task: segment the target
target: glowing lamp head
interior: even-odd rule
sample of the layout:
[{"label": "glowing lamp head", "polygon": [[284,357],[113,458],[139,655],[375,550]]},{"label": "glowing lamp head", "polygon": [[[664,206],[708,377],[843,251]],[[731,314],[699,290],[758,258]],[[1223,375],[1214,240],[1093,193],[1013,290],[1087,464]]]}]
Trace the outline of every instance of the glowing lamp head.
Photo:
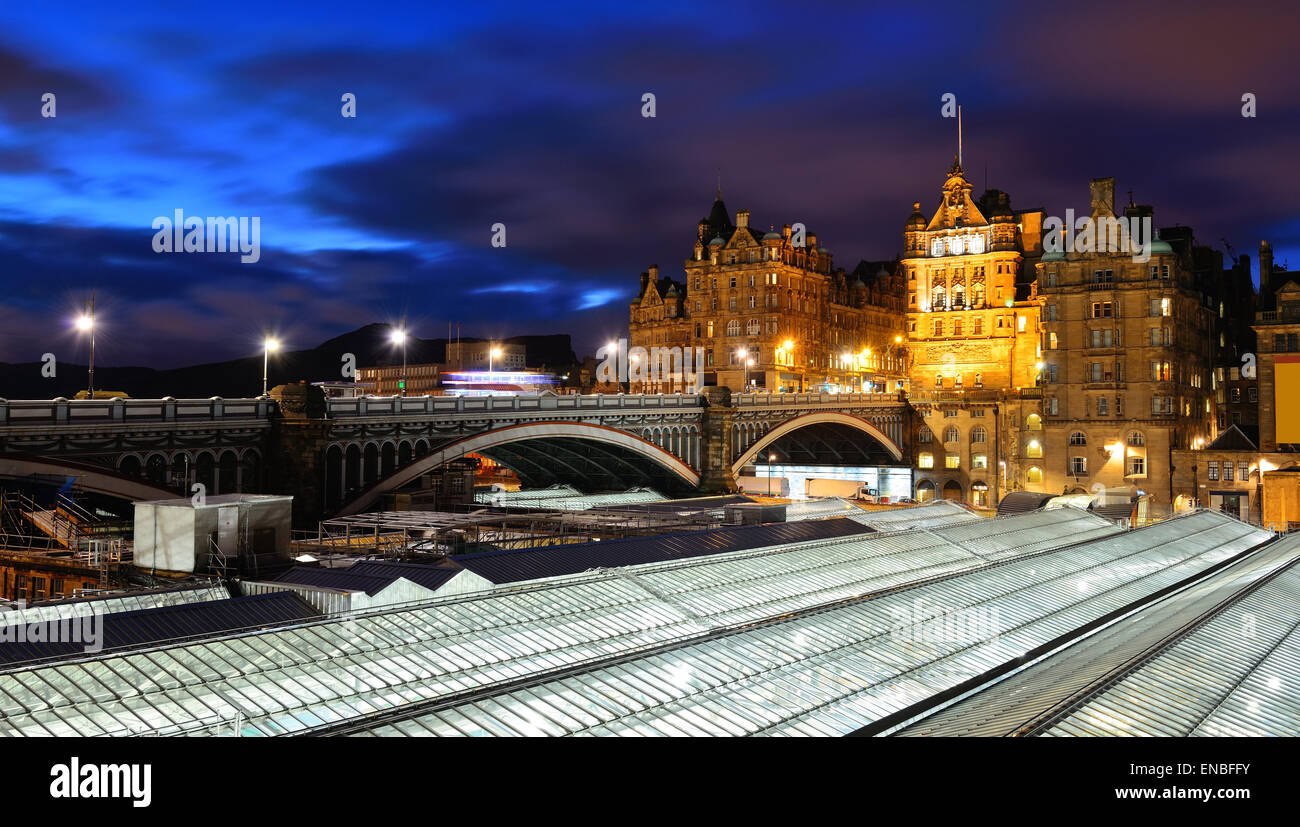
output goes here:
[{"label": "glowing lamp head", "polygon": [[792,340],[787,339],[783,344],[784,349],[788,351],[792,349],[794,344]]},{"label": "glowing lamp head", "polygon": [[502,352],[500,348],[491,348],[491,354],[492,358],[500,358]]},{"label": "glowing lamp head", "polygon": [[276,339],[270,338],[264,339],[264,347],[266,351],[271,352],[278,350],[280,344]]},{"label": "glowing lamp head", "polygon": [[1045,366],[1043,362],[1040,361],[1036,363],[1036,370],[1041,371],[1043,370],[1044,366]]},{"label": "glowing lamp head", "polygon": [[742,359],[747,356],[747,349],[742,347],[737,350],[737,355]]},{"label": "glowing lamp head", "polygon": [[84,314],[77,318],[75,323],[78,330],[85,331],[90,331],[93,327],[93,319],[89,314]]},{"label": "glowing lamp head", "polygon": [[391,332],[390,337],[391,341],[395,344],[400,344],[404,342],[406,338],[406,334],[404,330],[396,329]]},{"label": "glowing lamp head", "polygon": [[898,344],[902,342],[902,336],[897,334],[894,338],[894,343]]}]

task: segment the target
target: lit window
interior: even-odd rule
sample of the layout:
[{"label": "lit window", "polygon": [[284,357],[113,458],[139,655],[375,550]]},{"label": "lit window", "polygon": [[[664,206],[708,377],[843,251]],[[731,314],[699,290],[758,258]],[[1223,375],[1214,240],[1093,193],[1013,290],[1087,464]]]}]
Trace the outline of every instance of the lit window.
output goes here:
[{"label": "lit window", "polygon": [[1031,466],[1027,471],[1026,477],[1027,483],[1042,483],[1042,469],[1036,466]]},{"label": "lit window", "polygon": [[972,461],[971,465],[972,469],[982,469],[987,468],[987,454],[972,454]]},{"label": "lit window", "polygon": [[1026,450],[1026,456],[1032,458],[1039,458],[1043,457],[1041,444],[1036,440],[1031,440],[1028,444]]},{"label": "lit window", "polygon": [[945,457],[945,466],[949,469],[955,469],[959,467],[959,456],[950,454]]},{"label": "lit window", "polygon": [[918,456],[918,467],[924,469],[929,469],[934,467],[934,459],[932,454],[927,453],[923,453]]}]

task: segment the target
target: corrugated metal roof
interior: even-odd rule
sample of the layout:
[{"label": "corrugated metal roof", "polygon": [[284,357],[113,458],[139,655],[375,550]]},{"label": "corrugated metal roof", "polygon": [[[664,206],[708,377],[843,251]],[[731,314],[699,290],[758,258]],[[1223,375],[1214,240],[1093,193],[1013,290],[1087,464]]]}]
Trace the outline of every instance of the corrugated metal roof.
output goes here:
[{"label": "corrugated metal roof", "polygon": [[998,504],[997,511],[998,515],[1023,513],[1041,508],[1055,496],[1039,492],[1021,491],[1015,491],[1004,494]]},{"label": "corrugated metal roof", "polygon": [[1044,732],[1048,736],[1106,735],[1159,736],[1300,736],[1300,617],[1295,609],[1300,603],[1300,537],[1285,539],[1276,552],[1284,569],[1200,623],[1194,630]]},{"label": "corrugated metal roof", "polygon": [[871,528],[846,519],[825,520],[733,527],[588,543],[545,547],[527,550],[507,550],[452,556],[456,563],[494,583],[503,584],[573,574],[600,568],[609,568],[686,559],[735,551],[856,535],[871,532]]},{"label": "corrugated metal roof", "polygon": [[[1190,626],[1202,627],[1208,618],[1229,610],[1228,602],[1242,598],[1247,591],[1300,559],[1300,536],[1288,547],[1274,542],[1192,584],[1104,626],[1043,659],[966,691],[971,694],[910,724],[896,733],[905,736],[964,736],[997,737],[1039,733],[1103,688],[1129,675],[1133,678],[1103,691],[1098,701],[1066,719],[1055,734],[1102,734],[1189,735],[1192,726],[1178,720],[1193,720],[1219,698],[1237,678],[1225,672],[1225,664],[1245,665],[1259,661],[1242,655],[1253,645],[1244,625],[1235,627],[1224,648],[1196,650],[1196,665],[1212,679],[1181,669],[1176,680],[1159,687],[1144,682],[1140,672],[1159,671],[1163,656],[1150,660],[1187,634]],[[1276,642],[1282,627],[1294,627],[1291,617],[1278,624],[1274,614],[1256,617],[1275,631],[1255,638],[1266,647]],[[1142,684],[1142,694],[1129,692],[1129,686]]]},{"label": "corrugated metal roof", "polygon": [[391,584],[397,577],[369,576],[354,572],[352,568],[338,569],[309,566],[296,566],[275,578],[274,582],[292,583],[307,586],[344,591],[362,592],[372,596]]},{"label": "corrugated metal roof", "polygon": [[[1200,512],[1145,528],[993,564],[929,531],[866,534],[624,568],[330,619],[233,638],[197,640],[64,665],[0,671],[0,735],[204,734],[283,735],[361,724],[373,731],[516,733],[841,734],[1018,656],[1038,644],[1190,576],[1269,535],[1218,513]],[[973,640],[944,638],[950,609],[993,610]],[[1047,517],[1038,513],[980,523],[993,533],[1037,525]],[[1070,543],[1071,523],[1057,523],[1061,543]],[[433,712],[454,718],[426,726]]]},{"label": "corrugated metal roof", "polygon": [[[485,695],[366,730],[367,735],[844,735],[1020,656],[1039,645],[1255,545],[1270,535],[1219,514],[1201,512],[1142,529],[1114,534],[1092,542],[977,569],[913,587],[879,593],[866,600],[844,600],[810,611],[732,627],[720,634],[684,641],[672,649],[585,668],[498,694]],[[957,612],[969,612],[979,623],[952,620]],[[1038,514],[1011,519],[1040,519]]]},{"label": "corrugated metal roof", "polygon": [[965,522],[978,521],[982,519],[978,514],[954,502],[945,499],[928,504],[881,510],[873,510],[853,515],[851,519],[881,531],[897,530],[911,528],[923,528]]},{"label": "corrugated metal roof", "polygon": [[715,496],[677,499],[655,502],[596,506],[593,510],[610,510],[622,512],[647,513],[668,513],[672,514],[695,513],[706,511],[722,511],[727,505],[744,504],[751,504],[755,501],[743,495],[723,495]]},{"label": "corrugated metal roof", "polygon": [[360,575],[388,578],[391,581],[401,577],[431,590],[436,590],[457,574],[461,569],[448,566],[395,561],[361,560],[345,571]]},{"label": "corrugated metal roof", "polygon": [[[64,621],[58,631],[54,631],[54,624],[42,627],[42,637],[60,637],[58,641],[6,640],[0,643],[0,663],[10,666],[36,660],[76,657],[87,654],[88,638],[99,637],[102,651],[129,649],[167,641],[213,635],[237,630],[263,628],[321,616],[314,608],[290,591],[270,594],[191,603],[115,613],[107,616]],[[5,627],[5,631],[12,635],[21,627]],[[33,632],[29,626],[25,636],[30,638]],[[76,639],[71,641],[75,628]]]},{"label": "corrugated metal roof", "polygon": [[0,611],[0,625],[16,623],[28,623],[101,614],[110,614],[141,609],[229,598],[229,590],[222,583],[210,583],[179,588],[143,590],[94,597],[42,602],[20,610]]}]

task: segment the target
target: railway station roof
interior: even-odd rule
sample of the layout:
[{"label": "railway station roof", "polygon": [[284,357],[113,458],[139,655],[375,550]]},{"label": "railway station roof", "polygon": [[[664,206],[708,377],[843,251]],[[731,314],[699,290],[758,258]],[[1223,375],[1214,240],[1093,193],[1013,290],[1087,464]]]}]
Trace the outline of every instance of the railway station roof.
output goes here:
[{"label": "railway station roof", "polygon": [[[1063,509],[931,529],[866,534],[573,575],[470,595],[243,632],[36,667],[0,670],[0,734],[222,734],[267,735],[343,731],[391,734],[843,733],[1021,654],[1039,642],[1199,572],[1271,536],[1218,513],[1200,512],[1129,532],[1084,511]],[[976,611],[994,621],[973,640],[949,641],[941,635],[954,610]]]}]

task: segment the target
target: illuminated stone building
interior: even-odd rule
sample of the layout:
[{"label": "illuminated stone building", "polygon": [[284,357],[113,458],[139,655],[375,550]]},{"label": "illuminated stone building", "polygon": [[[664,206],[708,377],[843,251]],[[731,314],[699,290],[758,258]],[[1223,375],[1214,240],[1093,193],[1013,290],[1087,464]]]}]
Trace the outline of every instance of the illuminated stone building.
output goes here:
[{"label": "illuminated stone building", "polygon": [[[1189,228],[1174,228],[1136,241],[1149,245],[1149,260],[1128,249],[1047,253],[1038,266],[1038,292],[1043,304],[1044,367],[1042,381],[1043,461],[1040,483],[1024,480],[1026,488],[1053,493],[1082,493],[1104,488],[1129,487],[1149,495],[1152,516],[1168,516],[1176,501],[1170,461],[1174,450],[1205,445],[1216,437],[1212,368],[1217,358],[1216,311],[1222,264],[1214,278],[1197,279],[1194,265],[1198,253]],[[1094,228],[1118,217],[1114,206],[1114,178],[1091,181],[1091,218]],[[1150,225],[1151,207],[1130,204],[1123,216]]]},{"label": "illuminated stone building", "polygon": [[1017,447],[1024,429],[1038,425],[1039,306],[1034,289],[1034,265],[1042,253],[1042,209],[1012,211],[1008,194],[991,188],[976,202],[961,165],[955,160],[941,189],[939,207],[927,220],[918,201],[905,225],[905,255],[901,263],[907,291],[907,366],[917,418],[916,489],[918,500],[946,497],[992,508],[997,502],[1000,491],[1019,476]]},{"label": "illuminated stone building", "polygon": [[[682,281],[660,276],[656,266],[641,275],[640,290],[631,308],[629,347],[702,347],[705,384],[726,386],[737,392],[747,386],[754,391],[791,392],[822,389],[845,392],[898,390],[903,387],[903,298],[895,262],[863,262],[850,273],[834,267],[832,256],[813,233],[791,224],[764,232],[752,226],[748,209],[729,214],[719,192],[708,217],[699,222],[692,258],[686,259]],[[652,388],[670,390],[671,381]]]},{"label": "illuminated stone building", "polygon": [[[917,201],[904,226],[904,254],[896,262],[862,263],[850,273],[835,268],[830,254],[810,231],[800,247],[797,224],[763,232],[752,228],[748,211],[729,214],[720,197],[699,225],[694,250],[679,281],[650,268],[631,307],[631,346],[703,347],[705,384],[768,391],[905,389],[912,408],[907,445],[917,499],[950,498],[993,509],[1006,492],[1024,490],[1060,495],[1118,488],[1147,497],[1144,513],[1154,518],[1210,501],[1245,517],[1259,498],[1205,500],[1206,461],[1196,457],[1208,447],[1255,456],[1245,467],[1259,481],[1260,455],[1300,448],[1300,399],[1284,401],[1274,374],[1300,368],[1300,287],[1291,282],[1271,293],[1278,279],[1267,243],[1261,246],[1262,293],[1256,301],[1248,259],[1199,246],[1187,226],[1153,230],[1153,208],[1131,202],[1117,214],[1113,178],[1091,181],[1091,208],[1078,225],[1069,209],[1063,222],[1039,209],[1014,210],[1007,193],[989,188],[977,199],[960,163],[954,161],[940,189],[938,206],[928,216]],[[1082,226],[1132,229],[1123,244],[1083,243]],[[1234,453],[1230,481],[1239,482],[1243,460]],[[1214,482],[1224,482],[1224,455]]]},{"label": "illuminated stone building", "polygon": [[[1259,344],[1254,361],[1256,377],[1242,380],[1246,392],[1255,391],[1258,401],[1258,424],[1231,424],[1212,441],[1180,447],[1172,452],[1174,496],[1177,508],[1208,507],[1281,531],[1300,525],[1300,500],[1295,496],[1300,473],[1300,286],[1286,270],[1275,266],[1268,241],[1260,244],[1260,288],[1253,328]],[[1227,383],[1229,394],[1239,383]]]}]

